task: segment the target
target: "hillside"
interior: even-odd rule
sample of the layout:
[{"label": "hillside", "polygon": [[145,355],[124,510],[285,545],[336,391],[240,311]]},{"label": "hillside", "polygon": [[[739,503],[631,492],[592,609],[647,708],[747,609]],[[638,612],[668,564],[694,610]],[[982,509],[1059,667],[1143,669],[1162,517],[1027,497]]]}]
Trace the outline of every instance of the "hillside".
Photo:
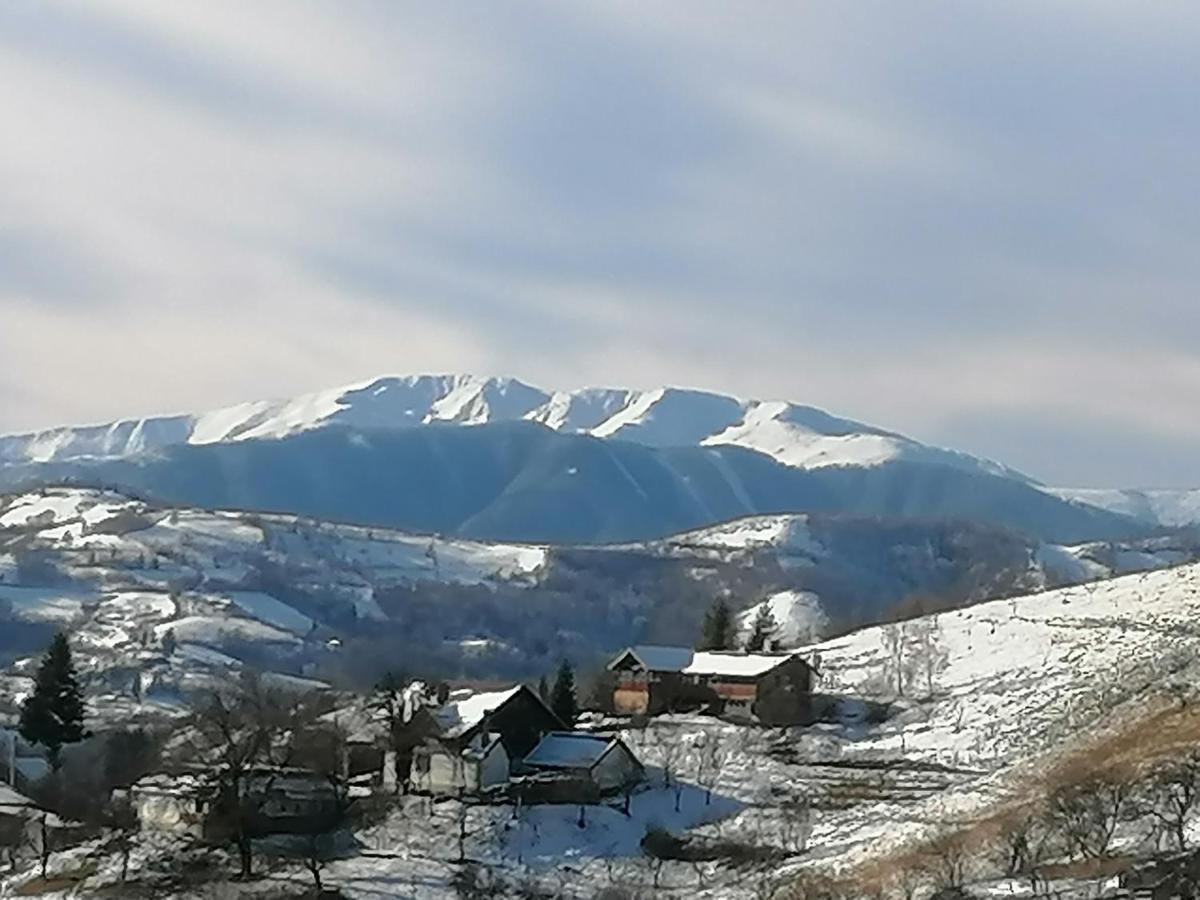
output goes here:
[{"label": "hillside", "polygon": [[791,467],[742,447],[663,447],[556,432],[533,422],[503,422],[466,427],[444,425],[363,431],[343,427],[308,430],[287,437],[206,444],[176,444],[132,457],[6,465],[0,468],[0,488],[65,481],[116,486],[184,505],[287,513],[480,540],[557,543],[600,543],[650,539],[751,515],[801,512],[961,519],[1012,528],[1058,544],[1129,537],[1148,529],[1131,519],[1050,496],[1021,480],[947,466],[897,460],[868,466]]},{"label": "hillside", "polygon": [[[359,830],[360,850],[328,864],[323,877],[350,898],[393,896],[400,886],[421,883],[423,897],[455,897],[454,836],[464,829],[466,855],[519,895],[530,887],[590,898],[602,887],[676,897],[762,898],[816,870],[855,880],[866,897],[881,872],[898,884],[932,840],[968,839],[967,873],[985,896],[1022,896],[1022,879],[1005,879],[994,868],[994,825],[1023,804],[1044,796],[1064,768],[1082,760],[1133,758],[1141,761],[1176,751],[1200,729],[1194,709],[1200,610],[1200,566],[1187,566],[998,601],[888,626],[867,629],[804,649],[823,671],[819,691],[838,700],[837,714],[827,724],[789,729],[750,728],[704,716],[663,716],[635,729],[622,719],[588,719],[585,727],[620,736],[648,766],[648,781],[623,811],[618,802],[578,807],[433,804],[420,797],[403,797],[388,818]],[[693,846],[715,850],[711,860],[657,863],[643,853],[641,839],[650,827],[665,828]],[[154,871],[155,854],[183,859],[196,850],[165,836],[140,840],[132,860],[134,875]],[[1072,900],[1098,896],[1105,879],[1064,872],[1047,875],[1050,895]],[[1146,823],[1133,820],[1116,837],[1122,852],[1144,852]],[[117,867],[111,851],[96,850],[90,884],[112,883]],[[272,886],[304,883],[299,865],[272,874]],[[762,864],[746,860],[748,851],[770,854]],[[161,896],[200,896],[178,888]],[[751,529],[767,535],[769,522]]]},{"label": "hillside", "polygon": [[34,655],[57,628],[68,628],[80,649],[91,687],[119,708],[168,711],[190,691],[244,664],[286,674],[362,685],[404,659],[409,670],[477,677],[537,677],[567,654],[586,669],[623,646],[640,641],[692,642],[708,604],[721,595],[743,610],[766,598],[799,640],[873,621],[904,599],[919,593],[954,604],[1196,559],[1198,547],[1165,539],[1128,545],[1106,543],[1069,547],[1042,543],[1002,530],[958,523],[837,516],[778,516],[741,520],[656,541],[599,547],[488,543],[277,515],[162,507],[109,492],[61,488],[0,498],[0,663]]}]

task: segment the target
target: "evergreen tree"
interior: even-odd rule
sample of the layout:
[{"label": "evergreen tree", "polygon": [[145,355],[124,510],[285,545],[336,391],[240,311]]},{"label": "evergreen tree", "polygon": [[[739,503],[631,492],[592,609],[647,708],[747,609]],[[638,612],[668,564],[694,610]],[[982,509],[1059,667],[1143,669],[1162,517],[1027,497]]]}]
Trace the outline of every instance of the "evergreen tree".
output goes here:
[{"label": "evergreen tree", "polygon": [[536,690],[538,695],[545,703],[549,704],[551,699],[550,694],[550,689],[546,677],[543,675],[539,677]]},{"label": "evergreen tree", "polygon": [[763,603],[759,608],[752,621],[751,630],[746,642],[745,649],[750,652],[758,652],[766,649],[768,642],[772,640],[778,630],[778,625],[771,611],[769,603]]},{"label": "evergreen tree", "polygon": [[712,605],[704,617],[698,650],[729,650],[734,648],[734,641],[735,635],[733,618],[728,605],[724,599],[718,598]]},{"label": "evergreen tree", "polygon": [[69,645],[65,636],[59,632],[52,641],[38,668],[33,694],[22,704],[19,728],[22,737],[29,741],[39,743],[48,748],[52,767],[58,768],[62,745],[79,742],[85,735],[83,724],[84,708],[82,693],[76,676]]},{"label": "evergreen tree", "polygon": [[578,716],[578,709],[573,668],[568,660],[563,659],[558,670],[551,693],[549,705],[552,710],[563,722],[567,727],[573,727]]}]

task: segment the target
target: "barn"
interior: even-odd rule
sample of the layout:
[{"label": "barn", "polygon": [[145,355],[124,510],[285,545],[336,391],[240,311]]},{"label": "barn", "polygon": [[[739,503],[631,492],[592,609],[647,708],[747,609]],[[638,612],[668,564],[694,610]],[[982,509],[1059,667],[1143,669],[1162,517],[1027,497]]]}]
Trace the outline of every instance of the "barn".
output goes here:
[{"label": "barn", "polygon": [[695,651],[690,648],[640,644],[622,651],[608,666],[616,677],[613,699],[614,712],[625,715],[654,715],[666,712],[706,709],[719,714],[752,719],[771,724],[803,724],[813,720],[812,691],[816,670],[796,653],[752,653],[737,651]]}]

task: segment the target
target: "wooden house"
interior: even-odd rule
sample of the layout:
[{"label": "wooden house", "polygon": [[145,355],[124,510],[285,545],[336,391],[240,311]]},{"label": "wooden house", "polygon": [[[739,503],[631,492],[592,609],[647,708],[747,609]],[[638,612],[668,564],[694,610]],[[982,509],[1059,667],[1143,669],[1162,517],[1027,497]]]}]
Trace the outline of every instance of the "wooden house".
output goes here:
[{"label": "wooden house", "polygon": [[430,713],[435,731],[413,750],[409,781],[414,789],[435,794],[473,793],[495,787],[505,782],[514,767],[550,732],[563,730],[565,726],[536,693],[523,686],[517,686],[504,691],[476,693],[465,691],[453,695],[438,709]]},{"label": "wooden house", "polygon": [[689,648],[647,645],[640,645],[623,650],[608,666],[617,678],[613,698],[614,712],[626,715],[654,715],[672,711],[707,709],[719,714],[755,719],[770,724],[803,724],[813,720],[812,692],[815,670],[796,653],[751,653],[736,651],[695,651]]}]

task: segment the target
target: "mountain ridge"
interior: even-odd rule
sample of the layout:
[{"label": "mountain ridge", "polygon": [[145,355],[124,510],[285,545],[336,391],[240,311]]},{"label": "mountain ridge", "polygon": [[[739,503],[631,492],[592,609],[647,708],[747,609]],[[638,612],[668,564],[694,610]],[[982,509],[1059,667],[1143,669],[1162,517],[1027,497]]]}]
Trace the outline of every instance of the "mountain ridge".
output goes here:
[{"label": "mountain ridge", "polygon": [[629,440],[650,446],[741,445],[799,469],[836,465],[874,465],[896,459],[927,462],[1033,481],[1001,464],[952,450],[926,445],[900,434],[788,401],[745,399],[726,394],[690,388],[664,387],[642,390],[603,387],[549,392],[510,377],[445,374],[439,375],[393,375],[277,400],[252,401],[205,412],[133,418],[86,426],[67,426],[0,436],[0,463],[54,462],[89,457],[131,456],[179,443],[204,444],[281,437],[335,425],[394,428],[443,423],[470,425],[520,420],[535,421],[557,431]]}]

